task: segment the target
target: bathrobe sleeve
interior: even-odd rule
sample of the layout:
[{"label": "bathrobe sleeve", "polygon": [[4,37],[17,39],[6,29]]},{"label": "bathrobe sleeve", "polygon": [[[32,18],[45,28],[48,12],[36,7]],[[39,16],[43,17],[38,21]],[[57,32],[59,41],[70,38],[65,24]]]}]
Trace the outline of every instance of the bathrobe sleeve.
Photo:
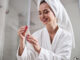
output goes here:
[{"label": "bathrobe sleeve", "polygon": [[[24,50],[21,56],[18,55],[18,52],[19,48],[17,51],[17,60],[35,60],[38,55],[38,54],[34,49],[32,45],[28,42],[27,42],[25,46]],[[39,39],[40,33],[39,35],[40,31],[38,31],[32,34],[32,36],[33,36],[38,39]]]},{"label": "bathrobe sleeve", "polygon": [[72,42],[71,35],[67,34],[64,36],[60,36],[63,38],[60,38],[60,42],[58,43],[54,52],[43,48],[42,47],[40,53],[38,57],[38,60],[70,60],[71,51],[72,47]]}]

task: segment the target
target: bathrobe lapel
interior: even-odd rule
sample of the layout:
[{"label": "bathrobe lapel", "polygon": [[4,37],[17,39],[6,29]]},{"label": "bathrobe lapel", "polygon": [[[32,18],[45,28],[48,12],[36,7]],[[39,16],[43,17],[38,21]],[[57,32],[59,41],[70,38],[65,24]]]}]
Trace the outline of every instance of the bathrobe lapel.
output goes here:
[{"label": "bathrobe lapel", "polygon": [[42,33],[43,37],[42,35],[42,47],[49,50],[55,50],[55,48],[57,45],[59,38],[61,34],[61,30],[62,32],[61,28],[59,28],[55,35],[53,39],[52,43],[51,45],[50,38],[47,28],[44,28],[43,32]]}]

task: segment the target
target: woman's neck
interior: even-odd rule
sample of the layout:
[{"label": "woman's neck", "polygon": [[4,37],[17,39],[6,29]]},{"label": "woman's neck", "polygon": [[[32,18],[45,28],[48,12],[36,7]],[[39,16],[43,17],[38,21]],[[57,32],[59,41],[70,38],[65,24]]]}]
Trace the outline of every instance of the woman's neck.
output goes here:
[{"label": "woman's neck", "polygon": [[49,34],[55,34],[58,29],[58,27],[57,23],[53,24],[50,24],[46,25],[46,26],[48,30]]}]

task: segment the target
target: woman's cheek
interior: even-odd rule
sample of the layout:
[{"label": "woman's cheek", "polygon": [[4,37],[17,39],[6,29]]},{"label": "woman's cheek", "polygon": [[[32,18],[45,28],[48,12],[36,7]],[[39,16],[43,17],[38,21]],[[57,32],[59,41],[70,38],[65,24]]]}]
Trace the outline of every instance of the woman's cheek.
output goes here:
[{"label": "woman's cheek", "polygon": [[43,22],[42,19],[42,17],[40,17],[40,21]]},{"label": "woman's cheek", "polygon": [[40,14],[40,20],[42,20],[42,16]]}]

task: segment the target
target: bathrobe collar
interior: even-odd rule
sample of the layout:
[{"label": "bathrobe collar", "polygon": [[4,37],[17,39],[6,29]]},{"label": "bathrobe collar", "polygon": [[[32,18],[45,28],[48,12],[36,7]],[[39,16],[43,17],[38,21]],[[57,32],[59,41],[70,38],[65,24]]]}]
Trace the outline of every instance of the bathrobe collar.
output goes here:
[{"label": "bathrobe collar", "polygon": [[[53,39],[52,43],[51,45],[50,38],[47,28],[45,27],[43,32],[42,43],[43,41],[42,45],[45,44],[44,47],[44,48],[48,49],[47,48],[50,49],[55,48],[55,47],[57,43],[56,42],[58,41],[61,34],[62,29],[59,27]],[[44,42],[45,42],[45,43],[44,44]],[[46,47],[46,46],[47,46],[48,47]]]}]

